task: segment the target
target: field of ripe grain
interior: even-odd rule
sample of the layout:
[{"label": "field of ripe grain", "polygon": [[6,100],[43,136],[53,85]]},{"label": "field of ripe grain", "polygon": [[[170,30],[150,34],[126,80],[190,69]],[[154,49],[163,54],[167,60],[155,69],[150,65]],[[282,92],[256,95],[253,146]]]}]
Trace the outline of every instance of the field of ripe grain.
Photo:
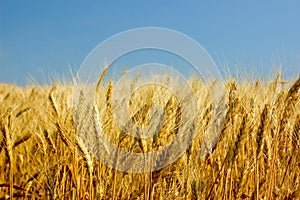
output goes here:
[{"label": "field of ripe grain", "polygon": [[[72,108],[72,86],[58,84],[47,87],[34,86],[22,88],[5,84],[0,85],[0,199],[300,199],[300,79],[290,81],[283,85],[279,76],[273,82],[256,81],[241,83],[229,79],[226,85],[226,100],[228,107],[220,138],[211,153],[199,158],[199,150],[211,119],[209,94],[204,84],[197,79],[189,81],[197,98],[200,112],[193,125],[197,133],[189,149],[175,162],[160,170],[142,174],[117,171],[103,164],[91,154],[78,138]],[[155,138],[137,139],[124,133],[116,126],[112,112],[111,94],[114,89],[114,82],[99,88],[98,109],[102,112],[99,119],[103,125],[103,131],[114,144],[121,148],[136,152],[147,152],[157,150],[171,142],[178,131],[180,114],[180,102],[174,97],[158,87],[147,87],[141,97],[133,97],[129,107],[132,111],[132,118],[138,125],[148,124],[147,113],[152,104],[159,102],[166,109],[166,117],[161,130]]]}]

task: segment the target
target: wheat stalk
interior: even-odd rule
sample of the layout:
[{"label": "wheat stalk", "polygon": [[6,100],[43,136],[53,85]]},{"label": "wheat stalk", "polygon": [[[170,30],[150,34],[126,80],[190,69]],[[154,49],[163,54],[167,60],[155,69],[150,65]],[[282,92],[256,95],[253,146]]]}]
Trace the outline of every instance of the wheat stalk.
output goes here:
[{"label": "wheat stalk", "polygon": [[5,144],[5,149],[8,160],[9,168],[9,198],[12,199],[13,199],[13,145],[12,132],[11,134],[12,128],[12,110],[9,108],[3,120],[0,121],[0,129],[3,135],[3,139]]}]

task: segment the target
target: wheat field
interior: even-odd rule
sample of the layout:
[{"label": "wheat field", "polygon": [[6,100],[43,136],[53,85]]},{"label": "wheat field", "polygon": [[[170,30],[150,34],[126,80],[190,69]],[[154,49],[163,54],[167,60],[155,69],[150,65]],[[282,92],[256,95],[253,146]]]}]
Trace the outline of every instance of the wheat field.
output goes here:
[{"label": "wheat field", "polygon": [[[190,79],[189,83],[198,99],[199,111],[193,126],[197,134],[191,145],[180,158],[173,163],[159,170],[143,173],[131,173],[119,171],[107,166],[98,160],[79,139],[74,119],[72,101],[72,84],[58,84],[46,86],[19,87],[7,84],[0,85],[0,199],[300,199],[300,78],[283,82],[279,75],[272,81],[248,81],[244,83],[231,79],[225,82],[227,107],[224,124],[219,138],[212,151],[204,156],[199,156],[199,151],[211,120],[211,103],[206,85],[198,79]],[[160,87],[147,87],[137,95],[133,95],[129,105],[132,120],[140,125],[149,123],[148,111],[152,105],[158,103],[164,107],[166,116],[159,133],[154,138],[138,139],[126,134],[117,126],[113,115],[112,94],[115,86],[113,81],[99,87],[97,91],[98,98],[97,107],[100,113],[99,118],[103,126],[103,131],[114,145],[130,151],[142,153],[159,150],[172,141],[180,126],[180,101]]]}]

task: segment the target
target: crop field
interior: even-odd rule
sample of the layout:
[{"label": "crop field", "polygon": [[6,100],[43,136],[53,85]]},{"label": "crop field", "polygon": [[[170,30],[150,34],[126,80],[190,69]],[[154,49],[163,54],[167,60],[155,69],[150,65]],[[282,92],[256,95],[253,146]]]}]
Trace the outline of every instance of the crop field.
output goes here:
[{"label": "crop field", "polygon": [[[35,86],[19,87],[8,84],[0,84],[0,199],[194,199],[300,199],[300,78],[282,82],[279,75],[271,81],[254,80],[242,82],[231,79],[225,82],[226,93],[224,97],[227,107],[220,135],[214,146],[204,155],[200,155],[200,150],[212,120],[210,95],[206,85],[200,80],[191,78],[188,82],[197,98],[198,113],[192,125],[195,135],[190,146],[179,159],[163,168],[143,173],[133,173],[117,170],[105,164],[89,151],[88,143],[94,141],[84,141],[77,131],[72,104],[73,90],[72,84],[59,83],[48,86]],[[141,126],[147,125],[151,121],[150,108],[157,103],[165,109],[165,116],[159,132],[152,138],[137,138],[127,134],[117,126],[113,113],[115,109],[112,96],[115,86],[114,81],[97,87],[97,119],[101,122],[103,132],[115,146],[130,152],[143,153],[159,150],[172,142],[180,128],[184,126],[181,121],[181,102],[165,88],[151,85],[142,88],[131,96],[129,104],[130,116],[133,122]],[[135,85],[134,79],[123,87]],[[86,115],[83,111],[79,115]]]}]

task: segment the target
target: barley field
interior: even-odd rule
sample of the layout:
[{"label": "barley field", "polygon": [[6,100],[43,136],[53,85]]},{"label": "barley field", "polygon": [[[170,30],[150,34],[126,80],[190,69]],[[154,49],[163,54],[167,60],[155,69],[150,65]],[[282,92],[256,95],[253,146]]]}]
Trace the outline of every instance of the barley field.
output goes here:
[{"label": "barley field", "polygon": [[[220,136],[210,152],[203,156],[198,155],[211,121],[211,102],[206,85],[198,79],[190,79],[189,83],[197,98],[199,112],[193,125],[196,135],[190,146],[180,158],[173,163],[159,170],[142,173],[129,173],[116,170],[100,162],[79,139],[74,117],[72,102],[72,84],[59,83],[48,86],[37,86],[19,87],[8,84],[0,84],[0,199],[192,199],[300,199],[300,78],[282,82],[279,75],[272,81],[259,80],[242,82],[231,79],[224,83],[226,90],[225,98],[227,106],[223,125]],[[149,123],[148,112],[151,106],[158,103],[164,107],[166,115],[159,132],[154,138],[138,139],[126,134],[117,126],[113,115],[112,94],[115,87],[114,81],[97,87],[97,107],[103,131],[114,145],[129,151],[143,153],[158,150],[171,142],[181,126],[180,121],[180,102],[163,88],[152,86],[146,87],[138,94],[132,96],[129,106],[132,119],[135,123],[141,125]],[[133,80],[124,88],[134,84]]]}]

